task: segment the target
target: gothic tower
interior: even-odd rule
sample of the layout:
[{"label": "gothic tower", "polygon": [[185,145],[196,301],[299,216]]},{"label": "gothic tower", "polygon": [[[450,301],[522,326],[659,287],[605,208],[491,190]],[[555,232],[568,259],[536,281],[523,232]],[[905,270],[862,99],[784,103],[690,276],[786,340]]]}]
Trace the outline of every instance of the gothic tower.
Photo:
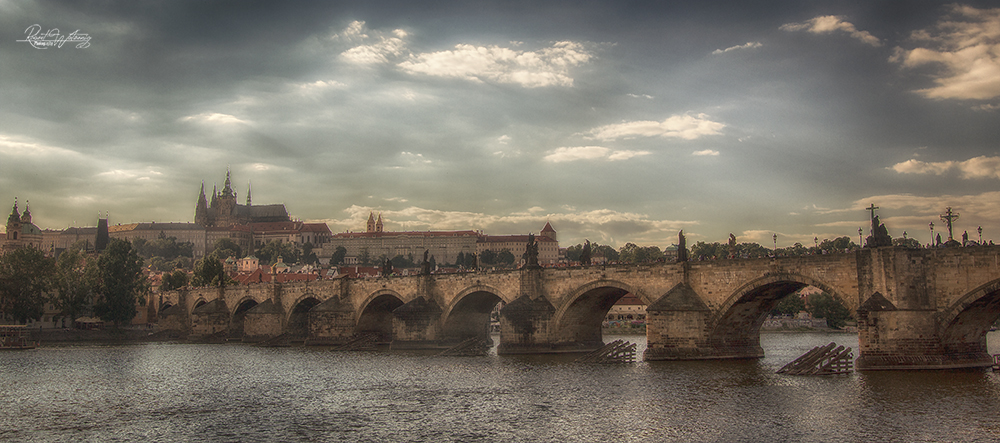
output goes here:
[{"label": "gothic tower", "polygon": [[195,222],[196,223],[202,226],[208,226],[209,219],[208,210],[208,205],[206,197],[204,190],[204,180],[201,185],[201,189],[196,207]]},{"label": "gothic tower", "polygon": [[380,233],[383,232],[383,223],[381,213],[380,213],[377,220],[376,225],[376,232]]},{"label": "gothic tower", "polygon": [[[374,213],[370,211],[370,215],[367,223],[366,232],[371,233],[376,232],[376,223],[374,217]],[[16,209],[16,201],[15,203],[15,211]]]}]

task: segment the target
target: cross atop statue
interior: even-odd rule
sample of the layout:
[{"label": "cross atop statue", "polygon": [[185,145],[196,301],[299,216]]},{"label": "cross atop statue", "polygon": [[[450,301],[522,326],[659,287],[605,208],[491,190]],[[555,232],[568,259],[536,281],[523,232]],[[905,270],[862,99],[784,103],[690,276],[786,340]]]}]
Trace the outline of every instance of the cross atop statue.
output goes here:
[{"label": "cross atop statue", "polygon": [[870,220],[872,228],[871,228],[873,233],[874,231],[877,227],[875,223],[875,210],[876,210],[880,208],[873,205],[875,204],[871,203],[869,207],[864,209],[870,211]]},{"label": "cross atop statue", "polygon": [[941,220],[945,222],[947,226],[949,234],[949,241],[953,240],[953,221],[959,218],[959,213],[953,213],[951,207],[946,207],[946,213],[940,216]]}]

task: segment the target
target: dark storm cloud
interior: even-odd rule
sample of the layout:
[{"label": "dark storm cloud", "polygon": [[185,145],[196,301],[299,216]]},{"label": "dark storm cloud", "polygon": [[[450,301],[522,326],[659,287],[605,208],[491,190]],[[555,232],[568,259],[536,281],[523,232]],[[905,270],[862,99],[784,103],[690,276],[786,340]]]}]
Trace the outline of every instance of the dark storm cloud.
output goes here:
[{"label": "dark storm cloud", "polygon": [[[962,9],[929,2],[637,2],[418,2],[0,2],[0,82],[0,198],[30,198],[37,220],[54,227],[89,218],[98,210],[111,210],[117,221],[188,220],[202,179],[210,190],[231,166],[241,197],[252,180],[255,203],[284,202],[298,218],[329,221],[334,230],[358,229],[370,210],[382,210],[397,225],[422,229],[485,229],[494,233],[535,231],[550,220],[569,245],[583,240],[669,244],[680,229],[712,242],[733,231],[758,242],[777,230],[789,242],[840,232],[864,217],[860,200],[883,195],[881,206],[905,228],[932,214],[931,206],[900,206],[898,195],[951,196],[966,202],[995,188],[997,97],[958,94],[963,67],[918,56],[952,51],[942,19],[965,23],[972,36],[992,15],[981,3]],[[91,47],[37,50],[17,41],[31,23],[67,33],[77,29],[92,36]]]}]

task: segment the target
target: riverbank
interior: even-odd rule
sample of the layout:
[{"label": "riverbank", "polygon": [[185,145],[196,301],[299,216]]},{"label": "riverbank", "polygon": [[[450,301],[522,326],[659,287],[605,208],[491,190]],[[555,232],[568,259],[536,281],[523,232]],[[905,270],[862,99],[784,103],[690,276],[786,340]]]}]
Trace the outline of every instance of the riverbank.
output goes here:
[{"label": "riverbank", "polygon": [[150,327],[138,327],[110,328],[95,330],[69,329],[35,329],[30,332],[30,340],[38,343],[42,346],[71,343],[97,343],[122,344],[136,342],[143,342],[173,340],[178,338],[173,331],[161,331],[156,326]]}]

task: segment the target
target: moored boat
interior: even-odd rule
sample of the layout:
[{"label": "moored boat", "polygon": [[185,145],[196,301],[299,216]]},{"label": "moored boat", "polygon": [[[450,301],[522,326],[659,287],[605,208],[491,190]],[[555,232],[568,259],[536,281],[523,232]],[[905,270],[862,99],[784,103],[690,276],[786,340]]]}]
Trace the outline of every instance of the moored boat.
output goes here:
[{"label": "moored boat", "polygon": [[34,349],[38,343],[30,341],[27,327],[24,325],[0,325],[0,350],[19,350]]}]

